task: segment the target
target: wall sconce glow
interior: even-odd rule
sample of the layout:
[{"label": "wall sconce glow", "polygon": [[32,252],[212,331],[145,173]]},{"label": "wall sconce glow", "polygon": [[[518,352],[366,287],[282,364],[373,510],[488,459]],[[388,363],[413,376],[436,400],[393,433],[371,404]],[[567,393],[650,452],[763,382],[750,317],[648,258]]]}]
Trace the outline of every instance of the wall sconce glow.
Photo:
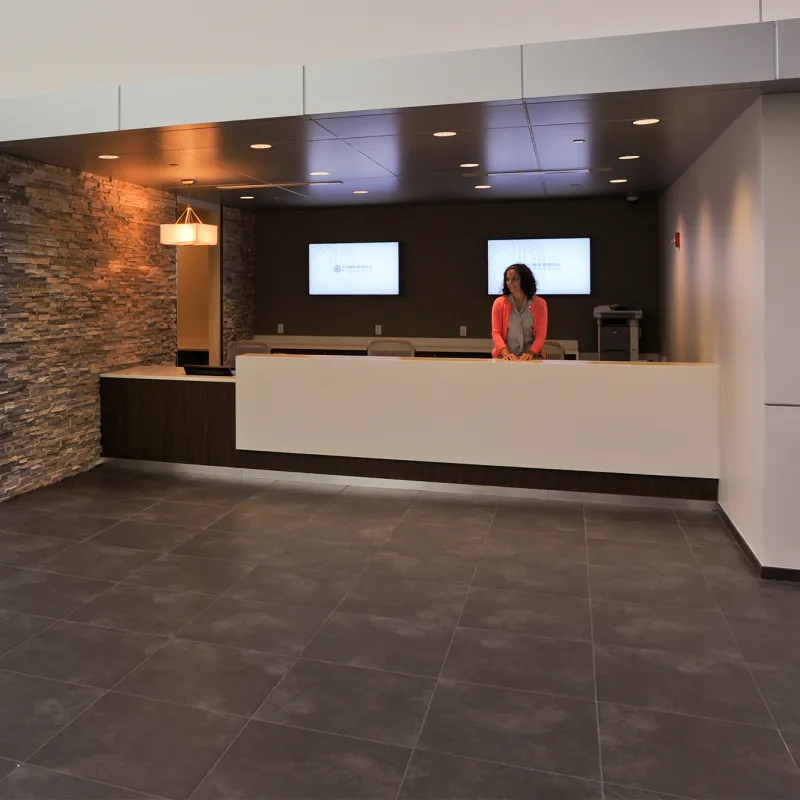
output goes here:
[{"label": "wall sconce glow", "polygon": [[317,171],[308,173],[312,176],[327,176],[331,173],[324,171]]},{"label": "wall sconce glow", "polygon": [[119,156],[118,155],[110,154],[103,154],[98,156],[99,159],[106,160],[115,160],[119,158]]},{"label": "wall sconce glow", "polygon": [[251,149],[260,150],[271,149],[273,145],[265,143],[257,143],[249,145]]},{"label": "wall sconce glow", "polygon": [[618,179],[614,179],[610,180],[611,185],[612,184],[619,184],[628,183],[627,179],[623,179],[622,178]]},{"label": "wall sconce glow", "polygon": [[633,120],[633,124],[637,126],[645,126],[657,124],[661,121],[657,118],[645,118],[641,119]]},{"label": "wall sconce glow", "polygon": [[243,200],[250,200],[254,199],[254,196],[240,196],[240,199]]},{"label": "wall sconce glow", "polygon": [[453,131],[440,131],[438,132],[434,132],[433,135],[434,137],[443,138],[452,137],[457,135],[457,132]]},{"label": "wall sconce glow", "polygon": [[480,165],[477,163],[465,163],[460,165],[461,168],[478,168]]},{"label": "wall sconce glow", "polygon": [[636,155],[624,155],[619,157],[619,160],[636,160],[640,158],[640,156]]},{"label": "wall sconce glow", "polygon": [[354,189],[353,194],[361,195],[368,194],[368,190],[355,190]]},{"label": "wall sconce glow", "polygon": [[476,184],[475,189],[479,190],[483,190],[492,189],[491,185],[477,185]]},{"label": "wall sconce glow", "polygon": [[160,229],[160,243],[164,245],[177,246],[215,246],[218,242],[218,227],[214,225],[203,224],[191,206],[187,207],[174,224],[161,224]]}]

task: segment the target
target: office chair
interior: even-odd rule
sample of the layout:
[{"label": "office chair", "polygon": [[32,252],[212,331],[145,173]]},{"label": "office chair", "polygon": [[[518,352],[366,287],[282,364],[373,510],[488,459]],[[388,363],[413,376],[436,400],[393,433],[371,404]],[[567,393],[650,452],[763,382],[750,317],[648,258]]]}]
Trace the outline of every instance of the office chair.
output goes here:
[{"label": "office chair", "polygon": [[367,356],[415,357],[415,350],[411,342],[402,339],[386,338],[372,339],[368,344],[367,349]]},{"label": "office chair", "polygon": [[235,360],[238,355],[251,353],[268,354],[271,352],[269,345],[264,342],[256,340],[242,340],[232,342],[228,345],[225,364],[231,367],[235,367]]},{"label": "office chair", "polygon": [[565,349],[561,343],[555,340],[546,340],[542,350],[542,354],[545,360],[565,360]]}]

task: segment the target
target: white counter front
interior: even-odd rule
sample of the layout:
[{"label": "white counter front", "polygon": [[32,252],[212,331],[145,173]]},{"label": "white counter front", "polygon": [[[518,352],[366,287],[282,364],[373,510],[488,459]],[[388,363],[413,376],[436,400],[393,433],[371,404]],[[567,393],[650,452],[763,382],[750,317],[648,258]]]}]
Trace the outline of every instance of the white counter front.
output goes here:
[{"label": "white counter front", "polygon": [[714,479],[719,476],[718,371],[717,365],[556,361],[527,363],[500,362],[489,359],[363,358],[328,356],[246,355],[237,357],[236,396],[236,448],[240,450],[506,467]]}]

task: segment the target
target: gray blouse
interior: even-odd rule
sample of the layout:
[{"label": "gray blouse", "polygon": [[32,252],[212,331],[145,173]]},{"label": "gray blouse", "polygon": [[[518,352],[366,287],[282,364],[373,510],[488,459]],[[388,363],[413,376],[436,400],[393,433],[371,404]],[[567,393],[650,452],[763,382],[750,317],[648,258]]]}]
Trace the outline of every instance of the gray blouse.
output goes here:
[{"label": "gray blouse", "polygon": [[526,298],[521,306],[517,305],[512,296],[507,296],[513,307],[510,315],[506,340],[506,346],[511,353],[520,356],[529,351],[534,341],[533,320],[531,307],[532,301]]}]

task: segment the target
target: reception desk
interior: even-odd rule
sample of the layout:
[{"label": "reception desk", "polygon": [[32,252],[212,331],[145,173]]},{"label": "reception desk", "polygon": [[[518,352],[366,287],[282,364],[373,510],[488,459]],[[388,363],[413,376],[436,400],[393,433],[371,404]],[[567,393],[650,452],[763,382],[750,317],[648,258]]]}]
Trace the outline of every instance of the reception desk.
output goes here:
[{"label": "reception desk", "polygon": [[715,365],[581,362],[508,363],[484,359],[408,359],[286,355],[248,355],[237,358],[236,378],[187,377],[175,368],[141,368],[101,376],[103,455],[114,457],[263,470],[338,474],[365,477],[706,500],[716,500],[719,456],[718,412],[718,369]]}]

